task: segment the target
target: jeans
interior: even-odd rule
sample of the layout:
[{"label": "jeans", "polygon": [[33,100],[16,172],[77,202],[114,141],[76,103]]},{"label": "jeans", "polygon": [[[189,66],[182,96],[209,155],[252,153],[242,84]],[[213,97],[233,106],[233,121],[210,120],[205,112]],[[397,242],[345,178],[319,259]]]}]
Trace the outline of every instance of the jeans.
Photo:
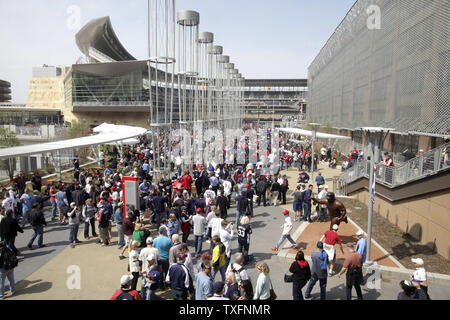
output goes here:
[{"label": "jeans", "polygon": [[266,192],[262,192],[264,193],[257,193],[258,197],[258,200],[257,205],[260,206],[262,200],[264,206],[268,205],[265,203],[267,202],[266,199]]},{"label": "jeans", "polygon": [[149,288],[147,288],[146,291],[146,300],[165,300],[159,296],[155,294],[156,290],[152,290]]},{"label": "jeans", "polygon": [[125,244],[123,231],[122,224],[116,224],[116,227],[118,231],[118,247],[119,249],[123,247]]},{"label": "jeans", "polygon": [[319,213],[318,221],[321,221],[326,222],[327,218],[327,209],[326,207],[324,208],[320,208]]},{"label": "jeans", "polygon": [[5,282],[6,278],[8,279],[9,283],[10,291],[12,292],[16,291],[15,290],[14,269],[6,270],[2,268],[0,268],[0,297],[3,297],[5,292]]},{"label": "jeans", "polygon": [[84,237],[87,238],[89,237],[89,226],[91,226],[92,231],[92,235],[93,237],[97,236],[95,229],[95,218],[93,218],[88,221],[85,221],[84,224]]},{"label": "jeans", "polygon": [[239,243],[239,252],[243,254],[244,258],[244,265],[248,264],[249,258],[248,259],[249,249],[249,244],[243,244]]},{"label": "jeans", "polygon": [[18,255],[19,251],[18,250],[15,246],[15,237],[11,237],[13,238],[5,238],[4,241],[8,248],[9,248],[13,251],[15,255]]},{"label": "jeans", "polygon": [[161,223],[161,217],[162,213],[158,212],[155,212],[155,217],[157,228],[156,230],[159,232],[159,230]]},{"label": "jeans", "polygon": [[51,203],[52,208],[51,211],[52,219],[56,219],[57,217],[57,208],[56,201],[52,202]]},{"label": "jeans", "polygon": [[321,300],[325,300],[326,298],[326,294],[327,278],[318,278],[317,274],[316,273],[312,273],[311,276],[307,289],[305,293],[305,297],[310,297],[310,294],[316,282],[319,280],[320,288],[320,298]]},{"label": "jeans", "polygon": [[195,250],[196,256],[198,256],[200,255],[202,250],[203,236],[195,236]]},{"label": "jeans", "polygon": [[23,228],[28,221],[28,214],[30,211],[30,210],[23,208],[22,212],[23,216],[22,214],[22,220],[21,227]]},{"label": "jeans", "polygon": [[214,282],[216,274],[220,272],[221,276],[223,282],[225,282],[225,277],[226,267],[226,263],[223,267],[219,268],[220,267],[214,268],[211,272],[211,277],[213,280]]},{"label": "jeans", "polygon": [[37,236],[38,240],[38,245],[40,248],[43,244],[43,226],[41,223],[40,225],[32,226],[34,232],[28,244],[28,246],[32,246],[33,243]]},{"label": "jeans", "polygon": [[188,292],[187,291],[175,290],[177,289],[172,289],[173,300],[187,300],[188,294]]},{"label": "jeans", "polygon": [[282,235],[276,246],[277,250],[279,248],[285,239],[286,239],[292,243],[292,244],[296,246],[298,244],[291,238],[290,234],[284,234],[286,235]]},{"label": "jeans", "polygon": [[79,224],[72,224],[70,225],[69,226],[70,232],[69,237],[69,241],[71,244],[77,241],[78,241],[77,234],[78,236]]},{"label": "jeans", "polygon": [[303,220],[306,221],[311,221],[311,203],[305,202],[303,204],[304,211],[304,215]]},{"label": "jeans", "polygon": [[299,283],[293,282],[292,289],[293,296],[293,300],[304,300],[303,297],[301,289],[306,285],[306,281],[303,281]]},{"label": "jeans", "polygon": [[235,226],[238,227],[240,223],[240,219],[246,214],[243,212],[237,211],[236,214],[236,219]]}]

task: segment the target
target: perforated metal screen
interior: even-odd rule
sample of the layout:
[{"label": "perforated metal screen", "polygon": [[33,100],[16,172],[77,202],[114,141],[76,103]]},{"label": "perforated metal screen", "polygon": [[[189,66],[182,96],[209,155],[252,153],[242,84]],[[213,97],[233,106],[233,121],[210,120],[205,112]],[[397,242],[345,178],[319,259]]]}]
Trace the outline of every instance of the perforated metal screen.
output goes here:
[{"label": "perforated metal screen", "polygon": [[[400,132],[422,132],[432,134],[447,134],[450,129],[450,0],[358,0],[309,67],[309,98],[308,119],[325,125],[331,123],[334,127],[353,129],[363,126],[378,126],[394,128]],[[372,4],[380,9],[380,30],[373,24],[375,11],[367,10]]]}]

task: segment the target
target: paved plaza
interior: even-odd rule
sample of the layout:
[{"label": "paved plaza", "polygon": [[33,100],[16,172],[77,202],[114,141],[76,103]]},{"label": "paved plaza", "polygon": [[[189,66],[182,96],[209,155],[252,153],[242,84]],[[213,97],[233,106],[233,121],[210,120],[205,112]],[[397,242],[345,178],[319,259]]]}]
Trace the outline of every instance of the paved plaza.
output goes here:
[{"label": "paved plaza", "polygon": [[[30,251],[25,245],[32,233],[29,226],[25,229],[25,233],[18,236],[15,244],[27,260],[19,262],[19,266],[15,269],[16,285],[16,295],[6,299],[13,300],[99,300],[109,299],[113,292],[119,288],[119,278],[127,272],[128,259],[119,260],[115,227],[113,227],[113,240],[110,246],[102,247],[97,243],[97,237],[84,242],[74,248],[68,246],[69,227],[50,223],[44,234],[44,242],[47,247]],[[255,207],[254,217],[251,222],[253,230],[251,237],[250,252],[256,259],[246,267],[253,284],[258,276],[254,262],[266,261],[271,269],[270,275],[279,300],[292,300],[292,285],[283,281],[284,276],[293,260],[294,251],[287,248],[274,253],[271,249],[279,239],[283,222],[282,211],[286,208],[292,212],[292,199],[290,195],[285,206]],[[329,228],[329,223],[313,223],[306,227],[300,222],[294,222],[294,235],[303,230],[297,240],[308,256],[314,249],[313,243],[317,242],[321,232]],[[382,279],[380,290],[363,288],[364,300],[395,300],[400,289],[398,280]],[[345,300],[345,277],[338,278],[336,275],[328,278],[327,300]],[[432,299],[448,299],[450,295],[450,287],[432,284],[429,291]],[[339,231],[344,242],[351,240],[356,228],[353,224],[344,224]],[[340,172],[319,166],[320,170],[327,179]],[[296,169],[292,168],[287,172],[290,177],[290,191],[295,184]],[[74,272],[80,272],[80,287],[76,289],[76,284],[73,280]],[[319,289],[317,285],[312,292],[312,300],[319,299]],[[234,221],[235,213],[235,206],[231,207],[228,220]],[[337,250],[337,267],[336,271],[340,271],[341,253]],[[232,244],[233,254],[237,250],[237,238],[235,234]],[[389,258],[383,257],[377,263],[393,264]],[[192,252],[193,244],[193,237],[191,234],[188,244]],[[78,239],[83,240],[81,227]],[[50,212],[47,207],[46,216],[48,221]],[[209,248],[208,244],[204,243],[203,249]],[[286,241],[282,246],[290,247]],[[380,255],[376,250],[374,255]]]}]

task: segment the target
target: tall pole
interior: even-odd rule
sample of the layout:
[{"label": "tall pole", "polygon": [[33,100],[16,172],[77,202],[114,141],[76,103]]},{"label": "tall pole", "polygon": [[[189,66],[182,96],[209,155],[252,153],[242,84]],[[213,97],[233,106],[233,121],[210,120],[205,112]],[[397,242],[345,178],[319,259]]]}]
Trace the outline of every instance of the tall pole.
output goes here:
[{"label": "tall pole", "polygon": [[373,187],[374,179],[374,175],[375,157],[376,151],[375,153],[376,144],[373,143],[368,131],[369,139],[369,150],[371,151],[370,166],[369,189],[369,195],[368,214],[368,218],[367,241],[367,259],[366,264],[370,266],[373,262],[371,260],[371,244],[372,222],[373,210],[374,200]]}]

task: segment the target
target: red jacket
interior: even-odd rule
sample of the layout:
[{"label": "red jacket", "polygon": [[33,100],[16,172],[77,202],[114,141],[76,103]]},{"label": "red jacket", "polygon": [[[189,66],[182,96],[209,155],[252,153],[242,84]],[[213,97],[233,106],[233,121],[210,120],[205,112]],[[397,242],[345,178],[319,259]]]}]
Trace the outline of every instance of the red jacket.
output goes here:
[{"label": "red jacket", "polygon": [[180,180],[181,183],[183,188],[188,190],[191,189],[192,183],[193,185],[193,180],[191,176],[186,174]]}]

